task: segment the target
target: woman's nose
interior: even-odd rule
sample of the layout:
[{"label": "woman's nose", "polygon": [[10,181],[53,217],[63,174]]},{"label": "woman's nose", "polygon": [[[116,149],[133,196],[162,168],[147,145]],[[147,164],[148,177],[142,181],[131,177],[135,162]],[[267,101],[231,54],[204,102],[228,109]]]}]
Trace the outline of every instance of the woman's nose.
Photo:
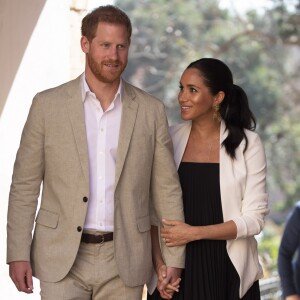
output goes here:
[{"label": "woman's nose", "polygon": [[178,96],[178,99],[179,103],[182,103],[186,101],[186,100],[183,94],[181,92]]}]

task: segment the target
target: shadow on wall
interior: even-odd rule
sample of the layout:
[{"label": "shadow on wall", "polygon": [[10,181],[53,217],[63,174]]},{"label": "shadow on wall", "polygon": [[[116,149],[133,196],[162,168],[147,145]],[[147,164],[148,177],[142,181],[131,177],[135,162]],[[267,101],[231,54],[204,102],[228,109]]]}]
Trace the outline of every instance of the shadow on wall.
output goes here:
[{"label": "shadow on wall", "polygon": [[0,116],[1,116],[5,103],[22,59],[31,36],[37,22],[47,0],[28,0],[24,1],[14,0],[0,0],[0,38],[2,47],[0,49],[0,78],[1,82],[0,97]]}]

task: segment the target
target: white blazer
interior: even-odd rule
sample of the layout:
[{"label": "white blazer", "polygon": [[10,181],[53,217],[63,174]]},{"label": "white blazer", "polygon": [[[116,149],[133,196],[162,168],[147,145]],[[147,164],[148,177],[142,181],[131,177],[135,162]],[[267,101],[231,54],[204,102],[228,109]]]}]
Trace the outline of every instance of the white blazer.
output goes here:
[{"label": "white blazer", "polygon": [[[227,251],[230,258],[240,277],[240,284],[239,295],[242,298],[255,281],[263,277],[263,271],[258,259],[257,241],[253,236],[260,233],[263,228],[265,223],[264,219],[269,211],[268,206],[268,196],[266,192],[266,161],[264,148],[258,135],[254,132],[245,130],[248,140],[248,148],[244,153],[245,140],[242,141],[236,150],[236,159],[233,160],[226,152],[225,147],[221,146],[228,133],[222,121],[220,133],[220,181],[221,199],[224,221],[233,220],[237,227],[237,235],[236,240],[227,240]],[[191,128],[191,122],[189,121],[170,127],[170,133],[173,141],[175,162],[178,169],[188,141]]]}]

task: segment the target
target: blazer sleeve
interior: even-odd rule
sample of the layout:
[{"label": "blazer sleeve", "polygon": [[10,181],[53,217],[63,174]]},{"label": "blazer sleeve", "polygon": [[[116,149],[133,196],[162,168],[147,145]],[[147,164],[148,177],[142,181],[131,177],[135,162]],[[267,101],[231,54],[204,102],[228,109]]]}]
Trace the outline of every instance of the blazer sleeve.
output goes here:
[{"label": "blazer sleeve", "polygon": [[287,221],[286,226],[284,231],[279,249],[278,260],[278,269],[281,281],[283,293],[284,298],[290,295],[297,294],[297,290],[295,284],[295,271],[293,265],[293,260],[295,252],[300,249],[300,201],[292,212]]},{"label": "blazer sleeve", "polygon": [[7,262],[21,260],[26,261],[30,261],[30,249],[32,238],[32,232],[41,184],[44,172],[44,131],[43,112],[38,94],[34,99],[30,109],[29,114],[22,133],[20,145],[16,157],[9,197],[8,213],[7,220]]},{"label": "blazer sleeve", "polygon": [[[244,192],[243,193],[241,205],[241,215],[233,219],[237,227],[237,239],[255,235],[260,233],[264,226],[265,222],[265,217],[269,211],[268,206],[268,196],[266,192],[266,160],[264,148],[258,135],[251,132],[252,136],[248,134],[248,148],[244,153],[244,145],[240,145],[239,151],[243,154],[236,158],[238,160],[242,160],[244,165],[245,173],[246,171],[244,182],[240,183],[243,187]],[[240,162],[236,162],[240,165]]]},{"label": "blazer sleeve", "polygon": [[[159,104],[159,109],[156,110],[156,121],[155,146],[152,169],[151,182],[151,198],[154,212],[161,224],[161,219],[184,220],[181,188],[173,156],[173,148],[171,139],[168,130],[168,122],[163,104]],[[166,247],[163,242],[161,246],[164,259],[167,266],[182,268],[184,267],[185,248],[184,246],[176,247]],[[153,224],[157,219],[153,216],[152,216]]]}]

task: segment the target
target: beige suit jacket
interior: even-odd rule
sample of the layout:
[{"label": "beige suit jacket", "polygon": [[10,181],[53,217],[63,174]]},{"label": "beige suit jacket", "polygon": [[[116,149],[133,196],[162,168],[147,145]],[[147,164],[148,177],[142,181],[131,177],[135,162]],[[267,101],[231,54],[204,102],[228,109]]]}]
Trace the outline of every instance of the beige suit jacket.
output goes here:
[{"label": "beige suit jacket", "polygon": [[[31,261],[34,276],[44,281],[55,282],[65,277],[69,271],[76,257],[88,206],[89,186],[88,153],[80,79],[79,78],[57,87],[37,94],[34,99],[23,132],[15,163],[9,201],[7,229],[7,262],[16,261]],[[116,164],[114,228],[115,257],[121,278],[127,286],[142,285],[150,280],[152,271],[150,228],[155,219],[152,214],[157,214],[160,219],[184,219],[180,186],[173,156],[172,143],[168,133],[167,121],[163,105],[160,101],[141,90],[123,81],[122,100],[122,115]],[[167,264],[171,266],[184,267],[184,247],[164,248],[163,253]],[[38,199],[42,183],[41,203],[38,207]]]}]

